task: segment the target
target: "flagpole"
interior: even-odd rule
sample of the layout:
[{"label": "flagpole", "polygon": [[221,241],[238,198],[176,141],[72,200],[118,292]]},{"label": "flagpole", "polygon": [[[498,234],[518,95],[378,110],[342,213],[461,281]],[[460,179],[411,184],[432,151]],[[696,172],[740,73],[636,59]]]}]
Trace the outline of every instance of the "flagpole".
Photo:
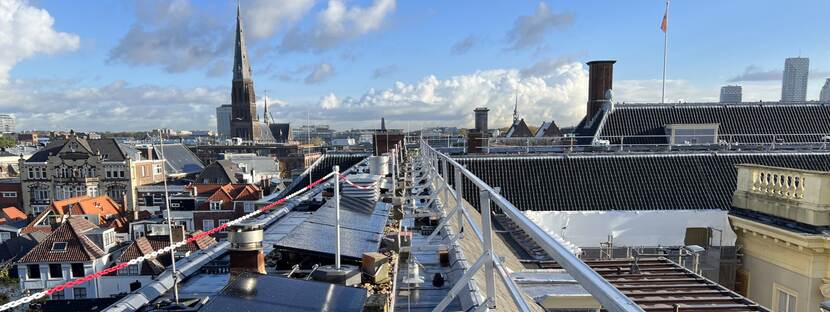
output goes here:
[{"label": "flagpole", "polygon": [[[667,50],[668,30],[667,26],[664,29],[664,46],[663,61],[662,84],[661,103],[665,103],[665,92],[666,78],[667,56]],[[669,5],[669,0],[666,0],[666,6],[664,18],[664,21],[667,21]]]}]

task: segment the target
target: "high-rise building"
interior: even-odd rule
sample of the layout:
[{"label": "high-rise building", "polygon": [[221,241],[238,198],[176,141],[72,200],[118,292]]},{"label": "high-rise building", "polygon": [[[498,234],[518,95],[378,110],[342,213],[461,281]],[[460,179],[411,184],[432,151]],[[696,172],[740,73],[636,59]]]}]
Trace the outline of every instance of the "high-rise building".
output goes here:
[{"label": "high-rise building", "polygon": [[830,78],[828,78],[825,83],[821,90],[819,100],[822,102],[830,102]]},{"label": "high-rise building", "polygon": [[742,87],[736,85],[734,86],[731,85],[727,86],[722,86],[720,93],[720,103],[740,103],[742,100]]},{"label": "high-rise building", "polygon": [[0,133],[11,133],[15,131],[15,118],[13,115],[9,114],[0,114]]},{"label": "high-rise building", "polygon": [[216,108],[217,128],[218,136],[222,138],[231,138],[231,123],[232,109],[232,105],[225,104],[227,105],[222,105]]},{"label": "high-rise building", "polygon": [[231,137],[238,137],[244,140],[259,141],[262,139],[262,130],[259,124],[256,107],[256,98],[252,78],[252,73],[247,54],[240,9],[238,5],[237,11],[236,40],[234,58],[232,87],[231,102],[232,107],[231,132]]},{"label": "high-rise building", "polygon": [[809,58],[796,57],[796,58],[786,58],[782,84],[782,93],[781,102],[798,102],[806,100],[806,95],[809,70]]}]

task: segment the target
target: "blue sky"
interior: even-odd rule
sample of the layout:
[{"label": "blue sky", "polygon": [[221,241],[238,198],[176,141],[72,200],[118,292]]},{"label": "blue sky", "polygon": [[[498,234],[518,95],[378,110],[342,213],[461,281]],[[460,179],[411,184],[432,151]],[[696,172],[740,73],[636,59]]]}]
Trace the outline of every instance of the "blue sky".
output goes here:
[{"label": "blue sky", "polygon": [[[508,122],[515,94],[519,93],[520,113],[533,125],[552,119],[563,125],[574,124],[584,113],[588,73],[581,63],[597,59],[615,59],[615,95],[619,101],[659,101],[663,37],[658,27],[664,10],[664,1],[405,1],[386,0],[342,1],[294,0],[290,1],[242,0],[243,15],[257,93],[261,103],[266,88],[277,119],[303,124],[308,113],[315,123],[325,123],[339,129],[374,126],[380,116],[386,116],[391,126],[470,125],[472,107],[490,106],[495,123]],[[47,40],[24,44],[19,37],[1,47],[13,56],[0,65],[0,78],[7,77],[0,87],[0,109],[16,114],[22,129],[137,130],[164,127],[183,129],[214,129],[213,107],[229,101],[235,4],[231,1],[45,1],[1,0],[12,6],[12,21],[4,21],[12,38],[52,32]],[[745,100],[776,100],[780,95],[780,73],[785,58],[800,55],[810,57],[812,77],[807,99],[816,99],[825,78],[830,77],[830,44],[819,35],[830,23],[823,14],[830,9],[828,1],[706,1],[676,0],[671,3],[669,23],[669,101],[716,101],[720,84],[743,84]],[[23,25],[20,20],[35,19]]]}]

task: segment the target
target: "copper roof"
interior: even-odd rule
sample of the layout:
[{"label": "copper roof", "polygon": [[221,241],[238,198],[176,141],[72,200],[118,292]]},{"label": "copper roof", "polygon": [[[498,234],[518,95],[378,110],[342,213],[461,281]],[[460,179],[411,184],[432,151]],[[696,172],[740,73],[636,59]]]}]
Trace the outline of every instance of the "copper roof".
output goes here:
[{"label": "copper roof", "polygon": [[[90,261],[104,256],[106,253],[84,234],[85,233],[98,227],[85,219],[81,217],[70,217],[53,231],[42,241],[18,261],[24,263],[61,262],[77,262]],[[53,243],[67,243],[65,251],[57,251],[53,250]]]}]

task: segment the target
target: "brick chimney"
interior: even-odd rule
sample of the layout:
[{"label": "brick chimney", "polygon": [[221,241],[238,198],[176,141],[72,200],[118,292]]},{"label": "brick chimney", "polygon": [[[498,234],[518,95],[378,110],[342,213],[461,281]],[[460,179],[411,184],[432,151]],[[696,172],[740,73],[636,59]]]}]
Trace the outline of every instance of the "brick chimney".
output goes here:
[{"label": "brick chimney", "polygon": [[606,94],[607,90],[613,89],[613,66],[616,61],[614,60],[599,60],[586,63],[589,67],[589,91],[588,98],[586,119],[590,120],[597,112],[601,110],[603,105],[606,100]]},{"label": "brick chimney", "polygon": [[263,225],[258,223],[248,223],[235,225],[228,227],[228,240],[230,243],[229,254],[230,258],[229,265],[229,270],[231,278],[245,272],[265,274],[265,257],[263,251]]}]

